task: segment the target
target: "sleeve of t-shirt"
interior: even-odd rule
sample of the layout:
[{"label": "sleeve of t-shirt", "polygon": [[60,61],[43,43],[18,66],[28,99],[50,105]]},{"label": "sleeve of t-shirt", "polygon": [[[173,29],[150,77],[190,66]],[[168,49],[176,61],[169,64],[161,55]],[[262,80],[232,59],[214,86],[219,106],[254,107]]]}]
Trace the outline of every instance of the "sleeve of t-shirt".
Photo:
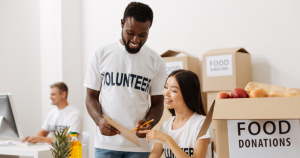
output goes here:
[{"label": "sleeve of t-shirt", "polygon": [[90,62],[86,75],[84,85],[86,87],[95,90],[100,91],[102,82],[103,75],[101,75],[101,73],[99,69],[99,57],[100,53],[98,53],[102,50],[99,50],[94,53],[90,61]]},{"label": "sleeve of t-shirt", "polygon": [[42,129],[46,131],[49,131],[48,126],[49,122],[48,124],[50,115],[52,112],[52,110],[46,117],[46,118],[42,126]]},{"label": "sleeve of t-shirt", "polygon": [[157,68],[155,77],[152,82],[151,85],[150,90],[150,94],[151,96],[156,95],[161,95],[163,94],[164,86],[165,83],[167,78],[166,65],[163,59],[161,58],[160,57],[159,62]]},{"label": "sleeve of t-shirt", "polygon": [[[202,136],[197,139],[204,139],[209,138],[210,139],[209,142],[210,143],[214,141],[214,139],[213,130],[211,126],[210,126],[205,135]],[[198,127],[196,135],[198,136],[199,133],[201,129],[204,122],[203,120],[200,125],[199,127],[198,125]]]},{"label": "sleeve of t-shirt", "polygon": [[71,132],[83,133],[81,132],[82,126],[82,116],[78,113],[73,113],[75,114],[71,114],[68,121],[69,123],[68,125],[70,126],[69,131],[69,132],[73,131]]}]

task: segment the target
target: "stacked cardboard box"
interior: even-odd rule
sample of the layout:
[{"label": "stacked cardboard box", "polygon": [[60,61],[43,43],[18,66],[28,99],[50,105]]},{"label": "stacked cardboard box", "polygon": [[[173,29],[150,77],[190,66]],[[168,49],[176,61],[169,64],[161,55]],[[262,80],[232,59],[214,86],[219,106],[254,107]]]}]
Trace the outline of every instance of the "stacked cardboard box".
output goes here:
[{"label": "stacked cardboard box", "polygon": [[[215,49],[207,52],[203,55],[202,78],[203,92],[205,92],[207,97],[207,109],[209,110],[218,92],[225,91],[229,92],[233,89],[237,87],[245,88],[246,84],[251,81],[251,56],[244,48],[238,47],[236,48]],[[216,133],[217,128],[215,123],[213,121],[213,127],[214,133]],[[217,138],[215,134],[215,143],[217,142]],[[214,148],[216,152],[216,147],[214,142]]]},{"label": "stacked cardboard box", "polygon": [[214,102],[211,109],[210,109],[202,128],[198,136],[201,136],[205,134],[212,120],[216,122],[217,129],[216,133],[218,140],[216,146],[218,154],[218,158],[250,158],[254,157],[259,158],[273,157],[271,158],[290,157],[299,157],[300,153],[299,149],[300,145],[300,132],[299,128],[300,110],[300,97],[270,97],[268,98],[253,98],[231,99],[219,99]]}]

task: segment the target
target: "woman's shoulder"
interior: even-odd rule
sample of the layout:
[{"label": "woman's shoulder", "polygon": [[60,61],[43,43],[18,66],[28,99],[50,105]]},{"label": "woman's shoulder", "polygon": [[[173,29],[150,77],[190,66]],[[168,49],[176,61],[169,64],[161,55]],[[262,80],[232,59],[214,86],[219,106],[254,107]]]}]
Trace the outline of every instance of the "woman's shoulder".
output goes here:
[{"label": "woman's shoulder", "polygon": [[196,113],[195,112],[192,118],[193,123],[195,121],[199,122],[203,122],[206,118],[206,116]]},{"label": "woman's shoulder", "polygon": [[164,122],[160,129],[160,131],[168,129],[168,128],[172,123],[175,117],[176,116],[172,116],[170,119]]}]

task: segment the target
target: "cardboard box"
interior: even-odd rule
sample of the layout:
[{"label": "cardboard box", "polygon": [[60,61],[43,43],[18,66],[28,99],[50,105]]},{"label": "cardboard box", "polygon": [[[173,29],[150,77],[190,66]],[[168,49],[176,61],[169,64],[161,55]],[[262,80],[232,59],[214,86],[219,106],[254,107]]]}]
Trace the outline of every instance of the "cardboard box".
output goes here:
[{"label": "cardboard box", "polygon": [[247,84],[247,83],[251,81],[251,55],[243,48],[240,47],[236,48],[217,49],[211,50],[203,54],[203,66],[202,70],[203,84],[203,92],[220,91],[230,91],[234,88],[239,87],[244,88]]},{"label": "cardboard box", "polygon": [[217,152],[216,146],[217,142],[217,137],[216,132],[218,131],[214,130],[213,129],[214,138],[214,142],[212,143],[213,145],[213,149],[215,152],[216,154]]},{"label": "cardboard box", "polygon": [[[210,108],[211,108],[212,104],[215,99],[217,95],[220,91],[215,91],[217,92],[210,92],[204,93],[206,94],[201,96],[206,97],[206,102],[207,102],[206,106],[207,112],[206,110],[206,114]],[[216,128],[216,125],[213,120],[212,122],[213,129],[214,131],[218,128]],[[230,93],[232,92],[228,91],[226,91]]]},{"label": "cardboard box", "polygon": [[208,97],[207,93],[201,93],[202,104],[205,112],[207,115],[208,109],[209,111],[207,104],[208,106],[208,99],[207,95]]},{"label": "cardboard box", "polygon": [[172,71],[179,69],[184,69],[189,70],[193,72],[198,75],[199,79],[201,79],[200,74],[200,68],[199,59],[196,57],[190,54],[183,51],[177,50],[169,50],[162,54],[161,55],[161,56],[164,60],[166,62],[167,72],[168,76]]},{"label": "cardboard box", "polygon": [[[206,95],[204,95],[206,98],[207,103],[206,108],[207,109],[206,113],[208,113],[209,109],[210,109],[217,95],[220,91],[215,91],[217,92],[208,92],[204,94]],[[213,150],[217,153],[216,147],[217,137],[216,133],[217,131],[217,125],[215,120],[212,120],[212,126],[214,135],[214,139],[215,139],[213,143]],[[226,91],[230,93],[232,92],[230,91]]]},{"label": "cardboard box", "polygon": [[218,92],[210,92],[206,93],[207,99],[207,109],[209,110],[211,106],[217,95],[220,91],[216,91]]},{"label": "cardboard box", "polygon": [[[208,112],[209,110],[211,107],[211,106],[215,99],[217,94],[220,92],[218,91],[216,92],[210,92],[206,93],[207,99],[207,108]],[[214,136],[214,142],[212,143],[213,147],[213,149],[217,154],[216,145],[217,140],[216,131],[217,131],[216,122],[214,121],[212,121],[212,125]],[[208,113],[207,111],[206,113]]]},{"label": "cardboard box", "polygon": [[231,99],[219,99],[214,101],[201,130],[198,136],[201,136],[205,134],[212,120],[216,120],[217,124],[216,139],[217,137],[216,147],[218,158],[232,158],[241,157],[245,158],[252,157],[261,158],[270,157],[274,158],[281,157],[298,157],[300,152],[298,149],[300,148],[300,133],[299,129],[300,109],[300,97],[271,97],[269,98],[253,98]]}]

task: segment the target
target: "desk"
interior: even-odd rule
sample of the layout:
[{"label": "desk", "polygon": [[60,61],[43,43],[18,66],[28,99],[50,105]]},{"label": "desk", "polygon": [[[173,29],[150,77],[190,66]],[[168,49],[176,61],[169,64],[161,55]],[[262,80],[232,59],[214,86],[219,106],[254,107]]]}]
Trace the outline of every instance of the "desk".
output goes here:
[{"label": "desk", "polygon": [[[19,158],[19,156],[29,156],[35,158],[53,158],[50,149],[50,144],[35,144],[35,145],[23,147],[24,146],[17,146],[13,145],[9,146],[0,146],[0,158]],[[82,158],[88,158],[87,154],[88,154],[87,150],[87,146],[88,145],[84,144],[82,146]]]}]

